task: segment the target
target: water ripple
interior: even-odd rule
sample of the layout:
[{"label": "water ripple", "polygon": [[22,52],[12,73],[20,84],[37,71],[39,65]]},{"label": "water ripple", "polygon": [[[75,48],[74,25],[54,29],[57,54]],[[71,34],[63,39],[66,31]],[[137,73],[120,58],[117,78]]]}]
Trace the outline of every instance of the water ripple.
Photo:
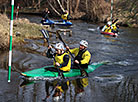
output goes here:
[{"label": "water ripple", "polygon": [[95,76],[94,79],[96,82],[105,83],[116,83],[121,82],[124,77],[120,74],[102,74],[104,75]]}]

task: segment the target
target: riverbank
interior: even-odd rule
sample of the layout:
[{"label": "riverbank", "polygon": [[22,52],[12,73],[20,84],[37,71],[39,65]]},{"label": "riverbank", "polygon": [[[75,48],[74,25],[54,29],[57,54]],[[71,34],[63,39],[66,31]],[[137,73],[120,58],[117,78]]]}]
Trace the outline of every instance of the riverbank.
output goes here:
[{"label": "riverbank", "polygon": [[[41,24],[31,23],[28,19],[22,18],[18,18],[20,19],[14,20],[13,29],[13,48],[16,45],[17,46],[22,44],[25,43],[24,40],[26,38],[30,38],[34,39],[38,38],[42,38],[42,35],[40,31],[38,30],[43,29],[49,29],[49,26],[42,26]],[[10,19],[5,15],[0,14],[0,29],[1,27],[0,32],[0,51],[8,50],[9,46],[9,37],[10,33],[9,35],[10,29]]]}]

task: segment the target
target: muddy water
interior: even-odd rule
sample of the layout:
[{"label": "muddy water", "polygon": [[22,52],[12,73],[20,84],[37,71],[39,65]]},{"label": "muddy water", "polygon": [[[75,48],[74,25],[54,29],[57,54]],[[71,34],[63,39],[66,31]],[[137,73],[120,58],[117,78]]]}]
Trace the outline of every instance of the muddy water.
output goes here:
[{"label": "muddy water", "polygon": [[[93,72],[89,75],[88,82],[83,88],[84,91],[80,94],[76,94],[75,87],[72,80],[70,85],[59,101],[63,102],[138,102],[138,78],[137,80],[138,74],[138,46],[138,30],[133,28],[121,28],[119,36],[116,38],[101,35],[97,29],[99,25],[95,24],[92,24],[80,21],[73,21],[74,26],[70,28],[73,32],[72,37],[69,37],[67,32],[65,36],[62,32],[62,36],[66,42],[70,47],[78,47],[80,39],[86,39],[89,43],[89,49],[92,54],[92,62],[108,61],[109,63],[100,67]],[[11,83],[7,83],[8,66],[7,68],[8,62],[8,52],[2,52],[0,55],[0,81],[1,85],[0,90],[0,102],[42,102],[46,95],[45,88],[45,81],[38,81],[30,84],[23,87],[20,86],[23,81],[20,76],[21,75],[17,72],[29,70],[48,65],[52,64],[52,60],[44,56],[47,49],[44,43],[43,39],[33,40],[25,39],[25,41],[29,43],[13,50],[13,56],[12,63],[13,69],[11,79]],[[54,34],[50,39],[50,43],[55,43],[59,41]],[[53,101],[52,94],[48,100],[49,102]],[[60,28],[65,29],[61,27],[56,27],[52,30],[56,30]],[[32,19],[31,20],[32,22],[36,22]]]}]

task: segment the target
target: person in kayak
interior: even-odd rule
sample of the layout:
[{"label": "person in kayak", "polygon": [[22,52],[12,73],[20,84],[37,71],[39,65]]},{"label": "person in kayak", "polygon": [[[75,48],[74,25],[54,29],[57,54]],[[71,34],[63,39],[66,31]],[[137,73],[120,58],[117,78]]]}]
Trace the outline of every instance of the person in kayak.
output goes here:
[{"label": "person in kayak", "polygon": [[84,68],[88,68],[88,66],[90,63],[91,59],[91,55],[87,48],[88,48],[88,42],[84,40],[82,40],[81,39],[79,48],[70,49],[67,45],[66,48],[66,49],[70,51],[71,53],[75,55],[74,62],[72,68],[78,68],[78,64],[81,66],[79,67],[86,69]]},{"label": "person in kayak", "polygon": [[64,45],[61,43],[57,43],[55,47],[56,53],[52,54],[54,53],[51,53],[52,48],[51,50],[52,46],[49,46],[48,49],[47,53],[47,57],[50,58],[54,57],[55,59],[54,63],[53,61],[54,67],[55,68],[49,68],[49,70],[54,71],[58,72],[57,71],[59,70],[56,68],[60,67],[59,68],[62,72],[66,72],[70,71],[71,65],[71,58],[68,53],[67,54],[64,50]]},{"label": "person in kayak", "polygon": [[48,20],[48,14],[51,12],[47,9],[49,8],[45,8],[45,9],[42,13],[42,18],[41,22],[43,25],[45,21]]},{"label": "person in kayak", "polygon": [[62,21],[66,21],[70,19],[70,18],[68,10],[65,10],[61,16]]},{"label": "person in kayak", "polygon": [[46,9],[42,12],[42,16],[43,20],[49,19],[48,18],[48,14],[51,12],[47,9],[49,8],[44,8]]},{"label": "person in kayak", "polygon": [[104,32],[113,33],[117,33],[117,28],[116,23],[111,24],[113,23],[110,21],[108,21],[106,25],[103,27],[101,31]]},{"label": "person in kayak", "polygon": [[119,24],[117,23],[118,19],[114,20],[112,22],[113,31],[112,29],[113,34],[114,33],[118,33],[119,28]]}]

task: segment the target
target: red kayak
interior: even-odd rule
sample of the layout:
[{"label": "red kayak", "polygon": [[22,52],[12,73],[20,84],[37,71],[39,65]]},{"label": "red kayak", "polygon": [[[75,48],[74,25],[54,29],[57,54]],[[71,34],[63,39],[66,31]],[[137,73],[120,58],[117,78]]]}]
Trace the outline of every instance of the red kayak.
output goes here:
[{"label": "red kayak", "polygon": [[107,32],[102,32],[101,30],[101,34],[105,35],[109,35],[115,37],[119,36],[118,35],[117,33]]}]

